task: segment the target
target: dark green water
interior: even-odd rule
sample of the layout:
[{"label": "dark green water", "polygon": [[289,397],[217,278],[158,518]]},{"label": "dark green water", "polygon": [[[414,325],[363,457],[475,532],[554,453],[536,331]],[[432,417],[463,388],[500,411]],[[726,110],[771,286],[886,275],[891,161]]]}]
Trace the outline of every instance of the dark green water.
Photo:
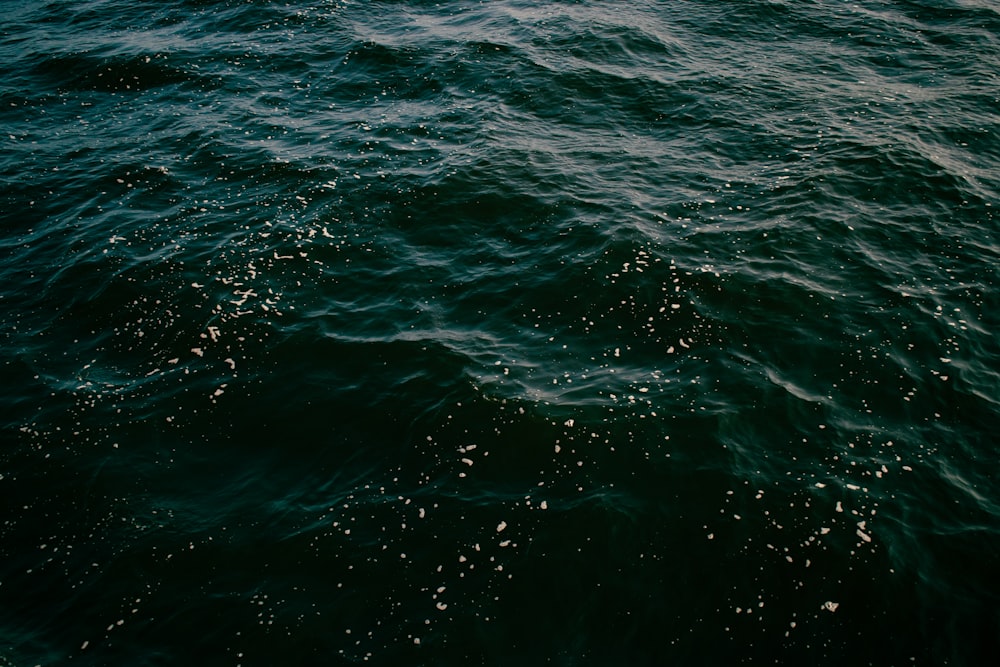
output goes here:
[{"label": "dark green water", "polygon": [[0,91],[0,664],[21,665],[543,665],[993,665],[1000,648],[1000,300],[998,296],[1000,176],[1000,6],[987,0],[587,2],[79,1],[1,2]]}]

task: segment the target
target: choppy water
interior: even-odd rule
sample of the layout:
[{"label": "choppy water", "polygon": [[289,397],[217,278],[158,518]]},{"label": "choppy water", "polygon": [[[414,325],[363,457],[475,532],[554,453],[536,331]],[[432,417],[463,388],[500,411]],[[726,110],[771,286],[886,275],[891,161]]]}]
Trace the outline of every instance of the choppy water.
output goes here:
[{"label": "choppy water", "polygon": [[997,205],[1000,192],[1000,6],[988,0],[575,2],[25,1],[0,1],[0,127],[0,378],[0,663],[15,665],[329,664],[526,665],[757,664],[986,665],[1000,651],[1000,374]]}]

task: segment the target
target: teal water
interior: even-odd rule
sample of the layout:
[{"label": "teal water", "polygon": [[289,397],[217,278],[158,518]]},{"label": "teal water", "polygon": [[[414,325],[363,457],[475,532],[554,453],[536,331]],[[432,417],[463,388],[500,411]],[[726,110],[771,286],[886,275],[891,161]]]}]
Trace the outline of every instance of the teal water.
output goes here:
[{"label": "teal water", "polygon": [[0,34],[0,272],[0,663],[14,665],[332,664],[523,665],[988,665],[1000,649],[1000,372],[997,208],[1000,194],[1000,7],[984,0],[497,2],[192,0],[169,3],[1,1]]}]

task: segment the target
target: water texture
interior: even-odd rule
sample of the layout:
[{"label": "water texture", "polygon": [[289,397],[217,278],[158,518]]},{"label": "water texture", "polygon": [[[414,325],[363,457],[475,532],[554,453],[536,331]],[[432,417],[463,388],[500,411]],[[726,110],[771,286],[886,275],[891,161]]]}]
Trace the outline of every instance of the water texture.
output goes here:
[{"label": "water texture", "polygon": [[1000,344],[1000,234],[1000,6],[988,0],[496,2],[191,0],[167,3],[2,0],[0,28],[0,444],[0,664],[104,665],[405,665],[988,665],[1000,650]]}]

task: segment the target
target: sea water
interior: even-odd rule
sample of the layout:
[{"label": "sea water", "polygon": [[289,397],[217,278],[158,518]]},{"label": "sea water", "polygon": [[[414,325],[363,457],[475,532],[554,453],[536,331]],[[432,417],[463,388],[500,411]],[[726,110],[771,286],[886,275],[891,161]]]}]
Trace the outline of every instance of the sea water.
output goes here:
[{"label": "sea water", "polygon": [[988,0],[498,1],[189,0],[169,2],[0,1],[0,222],[0,663],[14,665],[327,665],[364,663],[388,665],[988,665],[1000,649],[1000,366],[998,285],[1000,180],[1000,6]]}]

